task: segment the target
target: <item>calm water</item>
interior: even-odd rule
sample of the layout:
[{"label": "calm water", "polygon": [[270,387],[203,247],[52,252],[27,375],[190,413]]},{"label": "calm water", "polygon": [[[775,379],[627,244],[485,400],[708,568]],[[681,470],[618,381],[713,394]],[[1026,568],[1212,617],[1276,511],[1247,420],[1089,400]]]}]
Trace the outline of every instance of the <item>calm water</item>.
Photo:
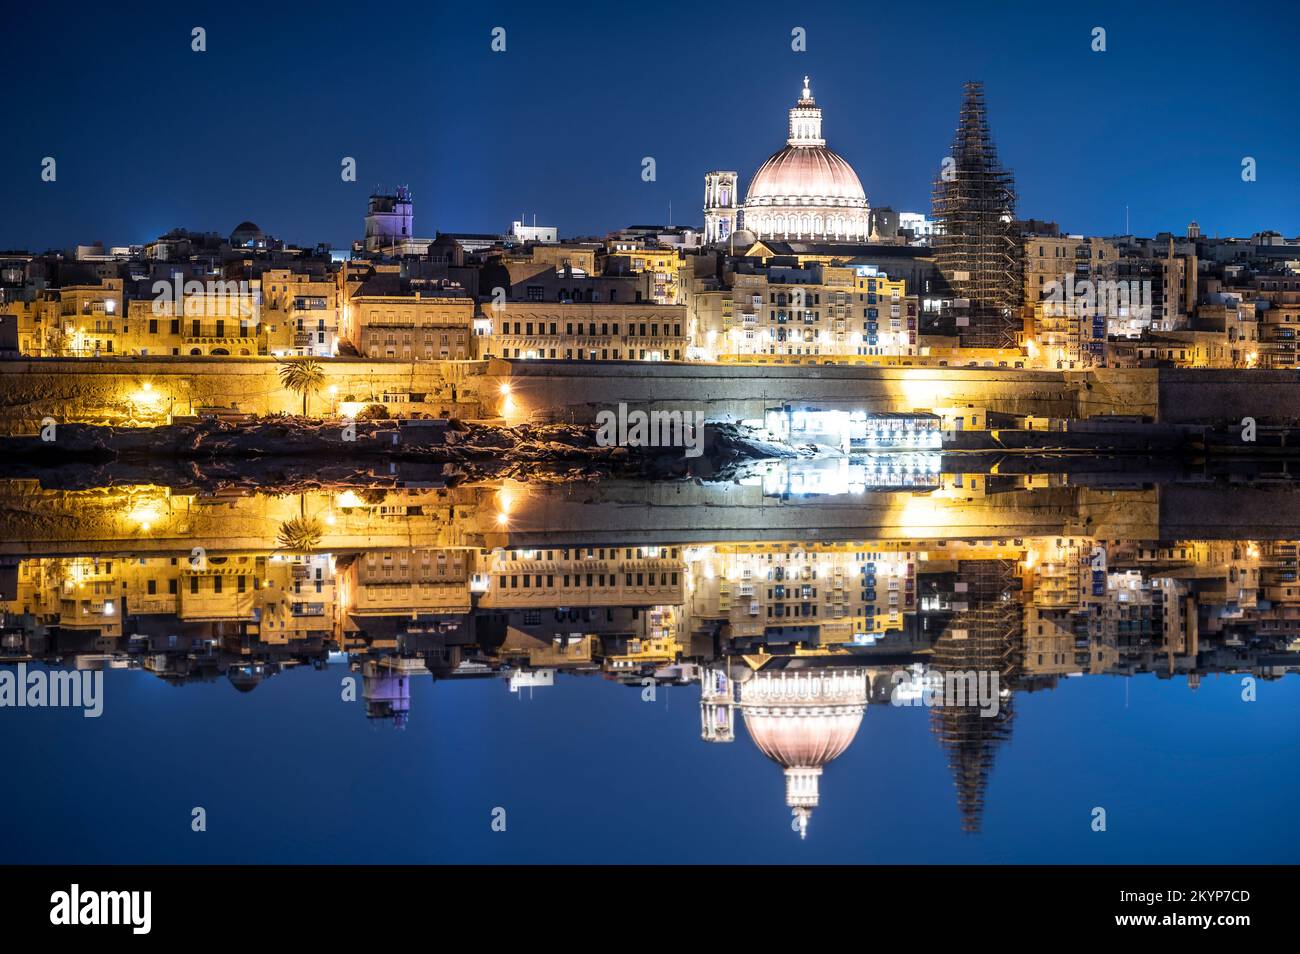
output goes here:
[{"label": "calm water", "polygon": [[[283,673],[246,695],[222,681],[173,688],[143,673],[111,672],[106,685],[111,702],[97,722],[55,709],[5,713],[6,758],[11,772],[2,803],[12,825],[2,853],[6,862],[403,862],[578,861],[605,862],[1296,862],[1300,823],[1295,811],[1300,746],[1300,679],[1264,685],[1257,703],[1243,704],[1238,678],[1210,678],[1192,693],[1184,680],[1089,678],[1068,680],[1055,690],[1016,698],[1015,731],[994,759],[980,833],[962,832],[952,776],[922,709],[872,707],[849,749],[828,768],[806,841],[793,834],[782,798],[782,772],[743,736],[727,746],[699,740],[698,688],[660,689],[656,703],[641,702],[640,690],[573,676],[531,696],[510,693],[503,682],[413,680],[411,715],[403,730],[365,719],[360,705],[339,701],[341,667]],[[190,809],[207,808],[208,831],[190,832]],[[1093,807],[1107,808],[1107,832],[1090,830]],[[491,831],[492,809],[506,808],[506,832]]]},{"label": "calm water", "polygon": [[[722,488],[432,488],[361,493],[337,489],[276,496],[131,486],[73,492],[9,485],[1,577],[7,702],[0,717],[9,782],[0,797],[8,827],[0,862],[1292,862],[1300,860],[1300,610],[1295,541],[1260,536],[1260,510],[1218,510],[1205,537],[1188,538],[1176,488],[1015,487],[994,496],[940,473],[923,494],[820,483],[814,493],[790,494],[790,477]],[[35,685],[60,671],[101,680],[102,715],[86,719],[76,706],[13,705],[20,675]],[[1143,536],[1108,536],[1104,522],[1145,529]],[[1271,506],[1285,520],[1290,496]]]}]

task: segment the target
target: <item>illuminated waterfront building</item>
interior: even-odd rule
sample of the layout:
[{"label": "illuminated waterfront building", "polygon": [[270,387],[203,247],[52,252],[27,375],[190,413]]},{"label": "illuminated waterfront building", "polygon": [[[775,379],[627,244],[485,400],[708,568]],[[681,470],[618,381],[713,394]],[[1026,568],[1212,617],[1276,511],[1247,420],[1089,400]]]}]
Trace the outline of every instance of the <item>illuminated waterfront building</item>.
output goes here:
[{"label": "illuminated waterfront building", "polygon": [[[583,281],[600,276],[600,264],[603,247],[596,243],[586,244],[566,243],[562,244],[535,244],[509,249],[499,256],[489,255],[488,266],[495,260],[508,271],[505,282],[494,280],[490,270],[483,293],[490,296],[496,296],[495,286],[503,287],[506,299],[534,300],[588,300],[588,296],[573,293],[578,288],[585,288]],[[561,288],[560,283],[563,278],[569,287]],[[605,294],[603,299],[620,300]]]},{"label": "illuminated waterfront building", "polygon": [[1294,270],[1288,275],[1262,275],[1255,277],[1252,288],[1247,291],[1246,298],[1256,304],[1259,324],[1260,354],[1260,366],[1287,369],[1300,368],[1300,350],[1296,344],[1300,339],[1300,275]]},{"label": "illuminated waterfront building", "polygon": [[477,609],[501,617],[515,651],[527,651],[531,665],[592,665],[598,660],[609,673],[631,672],[675,662],[684,650],[677,639],[677,611],[685,599],[685,564],[677,547],[644,546],[635,548],[599,547],[487,551],[479,553]]},{"label": "illuminated waterfront building", "polygon": [[534,224],[528,225],[522,220],[513,220],[508,237],[515,242],[522,244],[557,244],[559,240],[557,227],[551,226],[538,226],[534,215]]},{"label": "illuminated waterfront building", "polygon": [[[1102,238],[1054,234],[1026,234],[1022,240],[1023,297],[1026,304],[1047,299],[1053,292],[1053,283],[1064,286],[1067,277],[1072,277],[1077,285],[1085,280],[1096,281],[1113,277],[1119,256],[1118,249]],[[1063,293],[1063,286],[1057,293]]]},{"label": "illuminated waterfront building", "polygon": [[1031,311],[1032,327],[1029,351],[1036,365],[1057,369],[1074,369],[1105,364],[1107,334],[1127,333],[1127,329],[1141,327],[1142,298],[1131,300],[1126,286],[1122,302],[1112,291],[1119,251],[1101,238],[1030,234],[1022,239],[1023,301]]},{"label": "illuminated waterfront building", "polygon": [[561,301],[557,302],[524,302],[510,301],[496,308],[489,304],[483,307],[492,323],[493,337],[482,346],[486,355],[510,358],[538,358],[580,360],[685,360],[688,343],[686,332],[686,310],[684,306],[643,303]]},{"label": "illuminated waterfront building", "polygon": [[831,266],[813,262],[797,267],[770,263],[768,267],[736,272],[729,295],[720,294],[720,289],[700,288],[704,299],[693,307],[694,351],[713,360],[744,361],[809,356],[841,359],[884,358],[899,359],[917,354],[919,307],[916,295],[908,295],[904,280],[892,280],[872,266]]},{"label": "illuminated waterfront building", "polygon": [[267,354],[270,328],[263,320],[261,284],[256,280],[214,280],[202,282],[183,279],[178,273],[170,280],[159,280],[150,298],[137,298],[130,301],[122,345],[130,353],[145,355],[204,356],[219,357]]},{"label": "illuminated waterfront building", "polygon": [[[64,323],[59,317],[57,291],[44,291],[32,297],[0,303],[0,320],[6,323],[5,333],[12,341],[19,355],[35,357],[56,356],[62,354],[65,340]],[[68,326],[74,334],[76,325],[69,322]],[[12,331],[7,325],[12,321]]]},{"label": "illuminated waterfront building", "polygon": [[676,248],[660,248],[645,242],[636,242],[614,239],[607,243],[608,252],[604,264],[604,275],[611,276],[625,274],[645,274],[650,280],[649,297],[657,304],[679,304],[679,271],[682,266],[682,255]]},{"label": "illuminated waterfront building", "polygon": [[0,314],[12,316],[16,324],[15,335],[19,354],[40,357],[93,357],[104,355],[130,353],[132,345],[126,311],[123,280],[106,279],[94,285],[70,285],[55,289],[43,289],[26,298],[19,298],[0,304]]},{"label": "illuminated waterfront building", "polygon": [[284,268],[265,271],[261,277],[263,320],[267,325],[267,347],[272,355],[314,356],[323,357],[336,354],[339,319],[338,287],[334,275],[299,273]]},{"label": "illuminated waterfront building", "polygon": [[1155,332],[1167,332],[1183,330],[1189,327],[1189,319],[1196,306],[1198,283],[1198,258],[1194,246],[1179,249],[1171,235],[1164,242],[1126,237],[1112,240],[1118,249],[1119,257],[1115,265],[1114,278],[1123,284],[1142,291],[1143,307],[1132,312],[1133,321],[1117,321],[1112,327],[1112,334],[1130,335],[1148,330]]},{"label": "illuminated waterfront building", "polygon": [[355,287],[347,301],[347,333],[357,352],[366,357],[411,360],[466,360],[474,357],[474,301],[458,286],[439,282],[404,279],[395,272],[377,270]]}]

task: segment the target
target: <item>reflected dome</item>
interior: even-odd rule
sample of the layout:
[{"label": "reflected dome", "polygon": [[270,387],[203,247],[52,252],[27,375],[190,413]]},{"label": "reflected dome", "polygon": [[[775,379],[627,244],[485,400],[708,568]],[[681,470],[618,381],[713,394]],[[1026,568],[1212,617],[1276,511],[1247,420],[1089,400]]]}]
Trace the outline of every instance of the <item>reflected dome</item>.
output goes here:
[{"label": "reflected dome", "polygon": [[844,752],[857,734],[868,700],[869,681],[864,669],[762,672],[740,685],[740,705],[746,729],[760,751],[785,769],[787,804],[791,809],[801,836],[805,838],[809,818],[819,799],[819,779],[826,764]]}]

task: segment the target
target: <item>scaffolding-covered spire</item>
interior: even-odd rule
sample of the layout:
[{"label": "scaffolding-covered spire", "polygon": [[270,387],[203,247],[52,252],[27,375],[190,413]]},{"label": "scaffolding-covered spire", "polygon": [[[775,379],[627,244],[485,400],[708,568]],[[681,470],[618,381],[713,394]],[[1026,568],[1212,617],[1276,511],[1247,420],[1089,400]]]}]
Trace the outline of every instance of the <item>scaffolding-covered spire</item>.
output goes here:
[{"label": "scaffolding-covered spire", "polygon": [[933,204],[936,232],[932,242],[937,263],[955,298],[970,303],[956,313],[956,327],[963,347],[990,348],[1016,348],[1022,292],[1019,238],[1014,222],[1016,196],[1012,172],[1001,167],[988,126],[982,83],[967,82],[964,89],[958,124],[949,156],[945,157],[934,185]]}]

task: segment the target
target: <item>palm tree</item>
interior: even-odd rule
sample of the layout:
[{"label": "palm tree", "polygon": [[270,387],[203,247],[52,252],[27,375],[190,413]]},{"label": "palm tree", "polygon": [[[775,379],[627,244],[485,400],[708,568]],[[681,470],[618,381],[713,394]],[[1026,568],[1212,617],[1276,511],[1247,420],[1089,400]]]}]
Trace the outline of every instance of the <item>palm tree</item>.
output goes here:
[{"label": "palm tree", "polygon": [[323,370],[319,363],[312,360],[282,362],[278,372],[282,385],[289,390],[302,395],[303,406],[302,415],[307,416],[308,399],[311,392],[319,390],[325,379]]},{"label": "palm tree", "polygon": [[319,545],[325,530],[315,518],[297,517],[281,523],[278,530],[277,541],[280,548],[295,552],[309,552]]}]

